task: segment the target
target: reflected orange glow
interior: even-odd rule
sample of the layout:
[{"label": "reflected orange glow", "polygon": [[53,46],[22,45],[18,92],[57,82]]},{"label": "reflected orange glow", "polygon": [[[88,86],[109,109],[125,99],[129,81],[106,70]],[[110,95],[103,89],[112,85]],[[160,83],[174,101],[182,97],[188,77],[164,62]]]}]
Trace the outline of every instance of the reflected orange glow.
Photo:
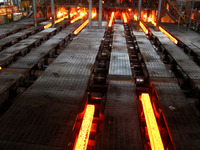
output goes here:
[{"label": "reflected orange glow", "polygon": [[[76,35],[89,23],[89,19],[87,19],[84,23],[79,26],[79,27],[72,33]],[[92,20],[96,15],[96,13],[92,13]]]},{"label": "reflected orange glow", "polygon": [[125,24],[126,22],[127,24],[127,18],[125,13],[122,13],[123,19]]},{"label": "reflected orange glow", "polygon": [[142,29],[145,33],[146,34],[148,34],[148,30],[142,22],[139,23],[139,24]]},{"label": "reflected orange glow", "polygon": [[145,118],[147,126],[149,138],[150,139],[151,149],[154,150],[164,150],[164,148],[160,134],[158,126],[156,120],[151,103],[149,95],[150,94],[144,93],[141,96],[141,100],[143,108]]},{"label": "reflected orange glow", "polygon": [[108,26],[109,27],[113,26],[112,25],[113,20],[114,16],[114,12],[112,12],[111,16]]},{"label": "reflected orange glow", "polygon": [[86,150],[88,142],[89,137],[92,124],[95,108],[95,106],[93,105],[87,105],[87,106],[84,116],[80,131],[79,132],[78,138],[76,143],[75,146],[74,150]]}]

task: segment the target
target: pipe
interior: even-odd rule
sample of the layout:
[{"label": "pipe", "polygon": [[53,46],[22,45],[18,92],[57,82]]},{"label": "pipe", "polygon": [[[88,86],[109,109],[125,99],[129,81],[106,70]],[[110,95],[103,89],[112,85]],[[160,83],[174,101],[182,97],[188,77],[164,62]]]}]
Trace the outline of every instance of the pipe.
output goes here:
[{"label": "pipe", "polygon": [[192,4],[191,13],[189,24],[188,31],[190,29],[192,18],[193,9],[194,5],[195,2],[193,0]]},{"label": "pipe", "polygon": [[34,21],[34,25],[36,28],[37,24],[37,11],[36,4],[36,0],[33,0],[33,7]]},{"label": "pipe", "polygon": [[92,26],[92,0],[89,0],[89,27],[91,30]]},{"label": "pipe", "polygon": [[138,9],[137,23],[137,31],[139,31],[140,27],[139,25],[141,16],[141,12],[142,0],[139,0]]},{"label": "pipe", "polygon": [[52,23],[52,27],[56,26],[55,25],[55,11],[54,6],[55,8],[54,4],[54,0],[51,0],[51,11]]},{"label": "pipe", "polygon": [[159,0],[158,8],[158,12],[157,17],[155,30],[158,31],[159,31],[160,22],[161,18],[161,14],[162,4],[162,0]]},{"label": "pipe", "polygon": [[99,0],[99,27],[101,30],[102,26],[102,0]]}]

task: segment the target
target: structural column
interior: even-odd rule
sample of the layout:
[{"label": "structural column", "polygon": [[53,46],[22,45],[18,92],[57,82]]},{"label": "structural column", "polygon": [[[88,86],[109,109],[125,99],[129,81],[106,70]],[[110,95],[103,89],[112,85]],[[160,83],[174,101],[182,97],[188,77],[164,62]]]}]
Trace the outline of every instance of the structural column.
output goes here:
[{"label": "structural column", "polygon": [[137,23],[137,31],[139,31],[139,27],[140,29],[139,25],[141,18],[141,12],[142,0],[139,0],[138,9]]},{"label": "structural column", "polygon": [[102,0],[99,0],[99,27],[101,30],[102,26]]},{"label": "structural column", "polygon": [[68,18],[70,21],[70,6],[68,9]]},{"label": "structural column", "polygon": [[159,29],[160,22],[161,16],[162,0],[159,0],[158,8],[158,12],[157,17],[155,30],[158,31]]},{"label": "structural column", "polygon": [[37,26],[37,13],[36,4],[36,0],[33,0],[33,8],[34,22],[34,26]]},{"label": "structural column", "polygon": [[52,27],[54,27],[55,23],[55,9],[54,0],[51,0],[51,9],[52,23]]},{"label": "structural column", "polygon": [[193,11],[194,5],[194,3],[196,2],[192,1],[192,5],[190,18],[189,22],[188,31],[190,29],[192,18]]},{"label": "structural column", "polygon": [[89,0],[89,28],[92,28],[92,0]]}]

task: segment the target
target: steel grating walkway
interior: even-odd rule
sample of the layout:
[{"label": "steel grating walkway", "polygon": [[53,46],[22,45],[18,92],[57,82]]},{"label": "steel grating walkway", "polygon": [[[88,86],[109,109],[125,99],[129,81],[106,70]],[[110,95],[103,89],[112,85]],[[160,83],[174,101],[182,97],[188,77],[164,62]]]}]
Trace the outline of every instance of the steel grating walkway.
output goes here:
[{"label": "steel grating walkway", "polygon": [[142,32],[137,32],[135,31],[133,32],[136,38],[139,48],[140,51],[142,56],[148,72],[150,78],[172,78],[171,74],[168,71],[164,64],[160,59],[160,57],[156,52],[149,41],[146,37],[144,33]]},{"label": "steel grating walkway", "polygon": [[104,117],[103,127],[101,135],[97,138],[96,143],[96,149],[99,150],[122,149],[136,149],[140,150],[144,148],[143,147],[139,124],[137,106],[135,92],[135,87],[132,76],[129,57],[125,39],[124,30],[123,24],[114,24],[113,47],[111,53],[110,65],[109,70],[109,81]]},{"label": "steel grating walkway", "polygon": [[[31,87],[20,96],[18,98],[14,104],[0,120],[0,147],[6,150],[14,147],[23,150],[31,150],[40,149],[44,150],[54,149],[65,150],[73,147],[74,138],[73,137],[73,127],[78,113],[82,111],[85,103],[83,99],[87,86],[90,75],[90,70],[95,60],[96,55],[98,51],[98,47],[100,43],[101,38],[88,38],[86,33],[88,29],[84,29],[77,39],[74,39],[68,46],[34,83]],[[97,31],[92,31],[99,35],[103,36],[104,29]],[[82,43],[80,36],[88,39],[86,43]],[[96,40],[96,46],[92,41]]]},{"label": "steel grating walkway", "polygon": [[179,86],[175,83],[153,83],[153,87],[161,105],[164,116],[168,125],[168,128],[171,134],[172,138],[173,141],[176,147],[176,149],[188,149],[193,150],[200,149],[199,141],[200,129],[199,111],[193,103],[189,103]]}]

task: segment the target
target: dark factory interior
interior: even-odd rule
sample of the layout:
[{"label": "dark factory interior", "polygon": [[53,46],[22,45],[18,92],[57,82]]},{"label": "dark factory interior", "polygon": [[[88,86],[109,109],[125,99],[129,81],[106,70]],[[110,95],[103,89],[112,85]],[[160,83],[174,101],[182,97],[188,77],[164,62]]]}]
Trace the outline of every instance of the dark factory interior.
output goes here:
[{"label": "dark factory interior", "polygon": [[200,0],[0,0],[0,150],[200,150]]}]

